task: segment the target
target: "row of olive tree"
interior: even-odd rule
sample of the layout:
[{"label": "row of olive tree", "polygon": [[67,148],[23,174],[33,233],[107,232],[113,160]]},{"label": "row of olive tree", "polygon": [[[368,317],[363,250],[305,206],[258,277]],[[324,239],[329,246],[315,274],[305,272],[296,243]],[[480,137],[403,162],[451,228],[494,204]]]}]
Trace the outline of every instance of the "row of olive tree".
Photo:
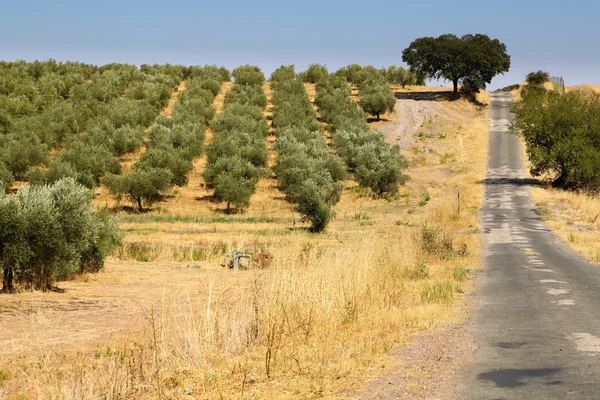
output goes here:
[{"label": "row of olive tree", "polygon": [[179,83],[177,75],[170,76],[155,74],[140,73],[139,78],[128,87],[122,96],[100,106],[98,115],[86,124],[87,130],[82,136],[82,140],[64,146],[64,150],[47,164],[46,168],[35,168],[28,173],[27,178],[34,183],[50,183],[65,177],[71,177],[89,188],[95,188],[105,174],[120,174],[121,167],[118,157],[126,153],[138,150],[143,143],[145,129],[156,117],[169,100],[174,88]]},{"label": "row of olive tree", "polygon": [[185,81],[186,90],[179,94],[178,101],[174,105],[172,117],[159,116],[149,132],[145,151],[129,172],[121,176],[117,174],[109,174],[104,179],[104,183],[112,194],[119,199],[126,197],[136,205],[139,211],[143,210],[144,205],[149,206],[160,199],[168,189],[174,186],[185,186],[188,182],[188,174],[193,168],[193,160],[203,152],[205,136],[205,125],[215,116],[214,99],[221,90],[221,81],[225,76],[222,70],[212,67],[198,68],[193,69],[193,77]]},{"label": "row of olive tree", "polygon": [[[411,70],[400,66],[390,66],[387,68],[382,68],[378,70],[380,76],[384,78],[390,84],[403,86],[403,88],[408,85],[425,85],[426,76],[422,73],[416,73]],[[375,68],[371,66],[362,66],[358,64],[352,64],[337,70],[334,74],[335,76],[342,77],[350,83],[354,85],[358,85],[372,77],[372,73]],[[327,82],[330,78],[330,74],[325,66],[318,64],[311,64],[306,71],[302,72],[298,75],[301,80],[306,83],[318,84]]]},{"label": "row of olive tree", "polygon": [[513,127],[524,139],[531,164],[531,172],[533,176],[547,176],[555,186],[570,189],[580,189],[595,193],[600,190],[600,95],[592,91],[582,90],[569,92],[564,94],[557,90],[545,90],[544,83],[550,78],[543,70],[527,75],[528,84],[522,89],[523,99],[514,105],[515,121]]},{"label": "row of olive tree", "polygon": [[[186,67],[174,65],[142,65],[140,69],[132,65],[120,64],[110,64],[100,67],[78,63],[58,63],[51,60],[46,62],[0,62],[0,179],[4,187],[10,186],[14,179],[26,180],[31,179],[37,182],[51,182],[63,176],[71,176],[89,187],[95,186],[102,174],[95,171],[101,165],[116,166],[115,157],[110,157],[108,153],[118,156],[137,149],[142,145],[143,128],[149,124],[168,100],[175,85],[185,78],[209,69],[219,74],[219,80],[230,80],[229,73],[224,67]],[[78,155],[89,152],[101,156],[102,160],[94,166]],[[48,157],[51,148],[68,152],[64,158]],[[116,172],[109,167],[102,172]],[[86,133],[81,141],[80,137],[82,132]]]},{"label": "row of olive tree", "polygon": [[120,247],[123,235],[116,221],[106,213],[93,211],[91,206],[92,198],[90,191],[68,177],[50,186],[22,186],[15,195],[0,194],[0,267],[3,277],[2,292],[11,292],[15,290],[15,283],[25,288],[48,290],[56,280],[68,279],[79,273],[99,271],[103,267],[105,259],[111,252]]},{"label": "row of olive tree", "polygon": [[[340,182],[346,174],[340,158],[328,154],[326,139],[302,81],[297,79],[293,66],[282,66],[271,75],[271,83],[274,93],[272,101],[274,105],[273,114],[273,125],[276,130],[277,139],[274,147],[278,154],[274,170],[281,187],[286,194],[287,200],[298,204],[297,210],[305,220],[310,222],[313,231],[319,232],[325,229],[333,215],[332,207],[339,202],[343,187]],[[319,69],[312,66],[300,77],[311,76]]]},{"label": "row of olive tree", "polygon": [[265,141],[269,131],[263,112],[267,104],[267,99],[262,86],[265,81],[264,75],[258,67],[247,65],[238,67],[232,71],[235,83],[225,97],[224,104],[224,109],[213,121],[210,126],[214,134],[213,141],[210,145],[207,152],[207,165],[203,175],[206,183],[214,189],[214,197],[216,201],[226,203],[226,212],[234,211],[241,212],[249,206],[251,197],[256,189],[256,185],[268,162],[268,153]]},{"label": "row of olive tree", "polygon": [[[317,85],[317,95],[315,100],[320,114],[332,131],[333,147],[338,155],[343,159],[350,171],[354,171],[354,176],[361,187],[369,188],[375,194],[379,196],[390,195],[397,193],[399,185],[404,184],[408,178],[403,172],[408,164],[406,159],[401,154],[398,145],[391,146],[386,143],[384,134],[378,131],[369,129],[365,113],[357,107],[356,103],[352,100],[350,87],[344,77],[334,75],[328,82]],[[374,78],[361,80],[361,86],[367,90]],[[378,70],[374,69],[369,72],[362,71],[363,74],[380,74]]]}]

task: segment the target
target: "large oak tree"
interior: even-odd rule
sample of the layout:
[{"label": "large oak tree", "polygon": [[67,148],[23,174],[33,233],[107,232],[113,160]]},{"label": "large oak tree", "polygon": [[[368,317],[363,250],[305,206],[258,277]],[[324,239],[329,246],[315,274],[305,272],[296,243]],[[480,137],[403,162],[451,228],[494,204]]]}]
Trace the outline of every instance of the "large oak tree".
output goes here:
[{"label": "large oak tree", "polygon": [[457,93],[459,83],[466,84],[473,88],[484,89],[486,84],[490,83],[493,77],[508,71],[510,67],[510,56],[506,51],[506,46],[497,39],[490,39],[487,35],[479,34],[470,34],[459,37],[453,34],[445,34],[436,38],[426,37],[416,39],[403,52],[403,60],[417,73],[426,74],[428,78],[450,80],[453,84],[454,93]]}]

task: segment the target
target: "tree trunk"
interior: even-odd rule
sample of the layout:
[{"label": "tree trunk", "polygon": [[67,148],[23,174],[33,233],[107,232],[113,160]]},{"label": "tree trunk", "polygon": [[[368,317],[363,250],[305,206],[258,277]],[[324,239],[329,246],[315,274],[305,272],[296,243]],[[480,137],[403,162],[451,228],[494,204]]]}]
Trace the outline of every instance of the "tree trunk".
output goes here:
[{"label": "tree trunk", "polygon": [[380,113],[377,113],[376,118],[377,116],[377,121],[381,120],[380,119]]},{"label": "tree trunk", "polygon": [[138,207],[138,211],[141,213],[143,211],[142,202],[141,198],[138,198],[136,199]]},{"label": "tree trunk", "polygon": [[13,272],[12,268],[4,268],[2,292],[7,293],[11,293],[14,291],[13,282]]},{"label": "tree trunk", "polygon": [[458,79],[454,79],[453,82],[453,90],[454,94],[457,94],[458,92]]}]

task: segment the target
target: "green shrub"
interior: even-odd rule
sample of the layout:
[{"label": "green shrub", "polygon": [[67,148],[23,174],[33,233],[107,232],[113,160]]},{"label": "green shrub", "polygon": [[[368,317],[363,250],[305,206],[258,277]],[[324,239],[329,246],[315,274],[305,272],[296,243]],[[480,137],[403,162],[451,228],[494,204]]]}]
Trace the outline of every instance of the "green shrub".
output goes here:
[{"label": "green shrub", "polygon": [[10,170],[2,163],[0,163],[0,192],[4,192],[6,191],[11,187],[14,182],[14,177]]},{"label": "green shrub", "polygon": [[329,79],[329,73],[326,67],[322,65],[318,64],[311,64],[306,71],[300,74],[302,81],[305,82],[314,84],[326,81]]},{"label": "green shrub", "polygon": [[206,123],[212,119],[216,113],[212,103],[207,103],[205,99],[201,98],[188,98],[184,101],[176,103],[173,111],[174,117],[192,122],[201,123]]},{"label": "green shrub", "polygon": [[238,155],[225,158],[219,158],[212,168],[215,177],[212,180],[214,188],[214,197],[219,202],[227,202],[226,210],[230,213],[232,205],[237,211],[242,211],[249,206],[250,198],[254,192],[260,175],[260,169],[255,166]]},{"label": "green shrub", "polygon": [[451,282],[443,282],[439,283],[431,284],[427,283],[423,285],[421,293],[421,299],[422,303],[431,304],[431,303],[435,304],[436,303],[449,304],[452,300],[454,291],[453,286]]},{"label": "green shrub", "polygon": [[407,160],[400,154],[400,150],[398,146],[390,147],[386,145],[380,145],[376,143],[367,143],[359,148],[356,160],[357,167],[355,172],[355,176],[359,184],[363,187],[369,187],[377,196],[390,195],[395,195],[398,191],[398,185],[404,184],[408,180],[408,176],[404,175],[403,171],[408,165]]},{"label": "green shrub", "polygon": [[331,208],[324,200],[317,183],[310,179],[308,179],[302,183],[299,192],[298,206],[297,210],[303,217],[303,219],[311,223],[311,229],[315,232],[322,232],[328,224],[332,216]]},{"label": "green shrub", "polygon": [[538,72],[531,72],[526,75],[526,81],[529,85],[534,86],[541,86],[546,82],[550,81],[550,74],[547,72],[540,70],[536,71]]},{"label": "green shrub", "polygon": [[358,84],[359,80],[359,75],[363,67],[358,64],[352,64],[335,71],[335,75],[344,79],[349,83],[354,84]]},{"label": "green shrub", "polygon": [[230,71],[226,68],[222,66],[221,68],[220,66],[218,72],[219,70],[220,80],[222,82],[230,82],[231,80],[231,75]]},{"label": "green shrub", "polygon": [[270,80],[272,84],[276,84],[281,82],[288,81],[296,79],[296,74],[294,65],[287,66],[282,66],[275,70],[271,75]]},{"label": "green shrub", "polygon": [[104,178],[103,183],[114,196],[120,200],[123,196],[127,196],[137,207],[140,212],[143,211],[143,204],[150,206],[161,199],[163,192],[169,189],[174,174],[169,170],[165,168],[149,168],[147,169],[134,169],[122,176],[114,175],[108,175]]},{"label": "green shrub", "polygon": [[30,167],[42,164],[47,159],[48,149],[36,136],[32,135],[16,136],[11,135],[7,136],[0,136],[0,160],[16,179],[22,178]]},{"label": "green shrub", "polygon": [[265,81],[264,75],[261,70],[256,66],[246,65],[244,66],[240,66],[234,69],[232,72],[236,84],[243,85],[262,85]]},{"label": "green shrub", "polygon": [[101,146],[105,146],[115,155],[120,156],[137,150],[142,146],[144,137],[144,129],[140,126],[134,128],[129,125],[126,125],[116,128],[110,121],[106,120],[101,123],[89,129],[82,140],[88,145]]},{"label": "green shrub", "polygon": [[583,189],[596,193],[600,187],[600,147],[596,144],[600,143],[600,95],[590,91],[577,91],[561,94],[557,91],[529,90],[521,102],[514,106],[515,118],[514,128],[524,139],[531,164],[531,172],[533,176],[547,175],[551,177],[555,186],[570,189]]},{"label": "green shrub", "polygon": [[381,84],[374,81],[367,81],[360,85],[360,101],[359,103],[362,109],[368,114],[376,116],[377,120],[380,120],[380,115],[386,112],[393,112],[397,100],[390,87],[386,84]]},{"label": "green shrub", "polygon": [[247,112],[242,113],[235,112],[242,110],[236,107],[232,109],[227,108],[213,120],[210,126],[216,133],[232,131],[249,133],[253,135],[265,137],[268,136],[269,128],[261,113],[261,118],[256,120],[256,114],[251,110],[247,108]]},{"label": "green shrub", "polygon": [[75,274],[89,270],[98,270],[103,267],[104,257],[121,245],[122,234],[117,224],[108,215],[95,213],[91,208],[92,194],[72,179],[63,179],[51,186],[21,187],[15,196],[0,195],[0,224],[3,228],[0,232],[0,267],[3,271],[3,291],[14,291],[13,282],[29,287],[46,290],[57,280],[70,278]]},{"label": "green shrub", "polygon": [[179,186],[183,186],[187,184],[188,180],[188,173],[193,169],[193,165],[191,161],[181,156],[174,147],[164,146],[159,147],[151,147],[140,157],[139,161],[135,164],[135,168],[140,170],[165,169],[170,171],[172,175],[169,183]]},{"label": "green shrub", "polygon": [[225,97],[224,104],[226,108],[229,104],[238,103],[244,105],[249,105],[258,107],[261,109],[265,109],[267,105],[267,98],[261,86],[251,85],[234,85]]},{"label": "green shrub", "polygon": [[171,148],[177,151],[178,155],[184,159],[190,161],[195,157],[202,153],[204,146],[205,133],[204,126],[188,122],[174,124],[169,127],[159,124],[153,126],[149,133],[150,147],[157,148]]}]

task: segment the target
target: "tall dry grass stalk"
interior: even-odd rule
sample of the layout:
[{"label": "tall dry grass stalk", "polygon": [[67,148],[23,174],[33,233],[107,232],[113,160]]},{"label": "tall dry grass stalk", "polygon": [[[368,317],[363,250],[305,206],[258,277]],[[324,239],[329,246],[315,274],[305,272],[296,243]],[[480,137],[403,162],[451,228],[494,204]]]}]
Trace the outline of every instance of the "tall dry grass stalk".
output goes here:
[{"label": "tall dry grass stalk", "polygon": [[[97,347],[95,351],[56,351],[47,348],[43,354],[21,354],[10,359],[10,376],[4,386],[10,398],[95,399],[197,398],[202,399],[251,398],[295,398],[334,397],[337,392],[362,386],[366,377],[377,373],[377,367],[395,362],[386,356],[396,345],[406,342],[413,333],[428,329],[456,314],[464,291],[469,289],[468,272],[478,264],[480,241],[477,228],[477,212],[483,195],[479,181],[484,177],[487,142],[487,122],[485,113],[462,101],[434,106],[443,121],[434,127],[440,134],[436,142],[455,157],[442,164],[438,152],[428,152],[409,172],[413,178],[404,190],[408,197],[389,200],[373,200],[348,188],[337,208],[338,216],[325,235],[312,235],[300,229],[290,228],[286,209],[270,222],[274,230],[258,233],[250,229],[252,224],[223,224],[223,231],[196,234],[204,239],[188,244],[174,241],[160,243],[156,237],[144,244],[141,233],[124,250],[123,259],[149,256],[174,262],[205,259],[214,262],[234,248],[249,249],[273,256],[265,269],[245,271],[215,271],[198,276],[207,279],[177,291],[170,285],[152,294],[153,301],[132,317],[130,335]],[[179,237],[171,230],[168,237]]]}]

